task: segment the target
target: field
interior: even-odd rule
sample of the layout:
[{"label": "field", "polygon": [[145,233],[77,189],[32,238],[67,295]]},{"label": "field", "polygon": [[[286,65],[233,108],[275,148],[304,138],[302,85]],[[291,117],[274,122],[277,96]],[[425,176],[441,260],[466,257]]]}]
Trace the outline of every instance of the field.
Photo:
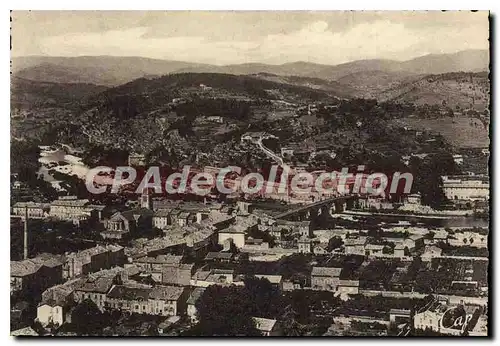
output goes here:
[{"label": "field", "polygon": [[446,117],[431,119],[425,119],[413,117],[409,117],[401,119],[394,120],[395,123],[401,126],[409,126],[416,129],[429,130],[441,133],[451,144],[458,148],[461,147],[466,147],[475,148],[480,147],[482,148],[489,147],[490,142],[489,135],[489,128],[484,126],[482,122],[478,119],[463,116],[451,118]]}]

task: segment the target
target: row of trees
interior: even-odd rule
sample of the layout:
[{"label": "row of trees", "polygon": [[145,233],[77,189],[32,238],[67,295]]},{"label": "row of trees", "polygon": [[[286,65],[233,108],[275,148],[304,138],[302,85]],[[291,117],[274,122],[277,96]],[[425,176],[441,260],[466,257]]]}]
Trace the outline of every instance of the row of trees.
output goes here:
[{"label": "row of trees", "polygon": [[331,319],[324,319],[317,317],[317,313],[331,312],[340,302],[330,292],[312,291],[295,291],[282,293],[277,287],[272,285],[267,279],[258,279],[254,277],[248,277],[244,279],[245,287],[232,286],[224,287],[216,285],[209,286],[196,304],[198,313],[199,323],[185,334],[187,335],[210,336],[250,336],[261,335],[256,327],[252,317],[260,317],[280,320],[283,334],[287,336],[306,335],[322,335],[331,324]]}]

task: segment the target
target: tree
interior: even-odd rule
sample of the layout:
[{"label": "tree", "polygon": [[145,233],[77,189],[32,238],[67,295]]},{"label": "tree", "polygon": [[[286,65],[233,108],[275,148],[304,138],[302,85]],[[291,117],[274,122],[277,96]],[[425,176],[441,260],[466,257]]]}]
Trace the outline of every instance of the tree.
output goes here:
[{"label": "tree", "polygon": [[335,236],[331,238],[330,239],[327,247],[327,251],[330,252],[334,250],[335,249],[339,248],[344,244],[341,237]]},{"label": "tree", "polygon": [[196,304],[199,322],[193,329],[191,333],[195,335],[206,336],[256,336],[261,334],[257,329],[250,313],[252,309],[250,296],[246,288],[234,286],[224,287],[216,285],[210,285],[204,292]]},{"label": "tree", "polygon": [[424,160],[413,157],[410,160],[410,169],[413,175],[414,181],[413,189],[421,193],[422,199],[422,204],[431,206],[433,208],[439,208],[446,200],[442,187],[443,182],[441,176],[458,173],[459,171],[450,153],[440,153],[427,156]]},{"label": "tree", "polygon": [[248,276],[244,278],[245,288],[248,292],[251,303],[249,314],[253,316],[268,318],[273,318],[276,316],[281,315],[280,306],[281,298],[279,289],[271,284],[269,280],[265,278],[257,278],[253,276]]},{"label": "tree", "polygon": [[382,253],[385,254],[393,254],[394,252],[394,244],[390,244],[393,246],[387,245],[385,245],[382,250]]},{"label": "tree", "polygon": [[91,299],[86,299],[78,304],[75,308],[72,313],[72,322],[73,328],[78,335],[89,335],[96,334],[102,330],[106,326],[104,316],[97,306]]}]

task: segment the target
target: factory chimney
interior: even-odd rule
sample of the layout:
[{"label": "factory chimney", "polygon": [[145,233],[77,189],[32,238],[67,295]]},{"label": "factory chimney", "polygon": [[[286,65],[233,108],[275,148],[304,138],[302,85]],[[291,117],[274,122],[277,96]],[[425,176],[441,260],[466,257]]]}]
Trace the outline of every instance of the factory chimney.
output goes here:
[{"label": "factory chimney", "polygon": [[24,245],[23,243],[24,249],[24,259],[28,259],[28,209],[26,205],[25,209],[24,222]]}]

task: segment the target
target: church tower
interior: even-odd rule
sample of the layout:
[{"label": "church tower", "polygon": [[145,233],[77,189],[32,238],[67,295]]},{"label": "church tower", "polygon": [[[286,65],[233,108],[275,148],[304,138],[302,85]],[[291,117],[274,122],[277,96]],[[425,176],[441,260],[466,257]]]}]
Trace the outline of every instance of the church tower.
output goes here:
[{"label": "church tower", "polygon": [[141,208],[145,208],[151,210],[153,209],[153,204],[151,196],[148,188],[144,188],[141,195],[140,204]]}]

